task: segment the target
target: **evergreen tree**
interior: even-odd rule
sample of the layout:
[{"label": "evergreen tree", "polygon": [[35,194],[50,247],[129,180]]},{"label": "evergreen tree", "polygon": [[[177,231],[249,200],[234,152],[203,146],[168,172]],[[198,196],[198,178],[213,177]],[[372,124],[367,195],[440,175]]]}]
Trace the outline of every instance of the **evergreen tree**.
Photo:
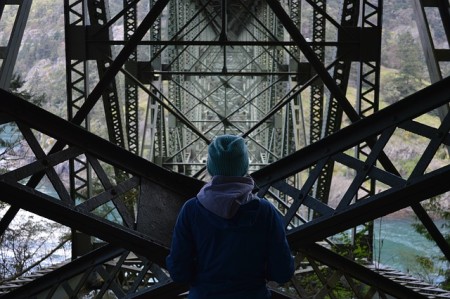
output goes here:
[{"label": "evergreen tree", "polygon": [[390,37],[389,41],[396,44],[390,46],[394,49],[397,72],[391,75],[385,77],[384,85],[381,91],[385,101],[389,104],[396,102],[413,93],[423,88],[425,84],[421,81],[425,78],[425,63],[419,46],[409,31],[398,34],[397,38]]},{"label": "evergreen tree", "polygon": [[418,44],[414,39],[410,32],[407,31],[398,35],[398,56],[401,60],[400,68],[399,68],[401,76],[405,79],[405,84],[409,85],[414,86],[415,81],[424,79],[424,59],[421,55],[421,50]]}]

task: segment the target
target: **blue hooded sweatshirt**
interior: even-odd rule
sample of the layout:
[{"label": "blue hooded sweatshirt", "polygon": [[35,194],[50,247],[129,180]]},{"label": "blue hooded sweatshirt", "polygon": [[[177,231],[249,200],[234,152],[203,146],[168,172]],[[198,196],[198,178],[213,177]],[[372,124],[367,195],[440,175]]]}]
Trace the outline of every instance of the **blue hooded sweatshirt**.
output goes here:
[{"label": "blue hooded sweatshirt", "polygon": [[266,287],[266,281],[273,281],[283,283],[289,281],[294,271],[294,262],[287,242],[281,217],[272,204],[265,200],[255,197],[251,192],[254,186],[253,180],[249,177],[214,176],[212,180],[201,189],[196,198],[189,199],[181,209],[174,229],[171,250],[166,260],[166,265],[174,282],[186,283],[190,284],[189,299],[263,299],[270,298],[270,293]]}]

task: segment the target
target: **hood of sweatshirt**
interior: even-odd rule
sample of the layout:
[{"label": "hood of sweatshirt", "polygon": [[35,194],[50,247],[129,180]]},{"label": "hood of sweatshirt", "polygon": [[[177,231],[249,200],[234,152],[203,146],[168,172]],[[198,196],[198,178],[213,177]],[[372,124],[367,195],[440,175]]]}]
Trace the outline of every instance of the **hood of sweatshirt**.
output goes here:
[{"label": "hood of sweatshirt", "polygon": [[255,198],[253,197],[252,192],[255,183],[251,177],[242,177],[220,176],[219,175],[213,177],[211,181],[206,184],[198,193],[197,197],[202,206],[214,214],[225,219],[230,219],[234,217],[241,206],[246,204]]}]

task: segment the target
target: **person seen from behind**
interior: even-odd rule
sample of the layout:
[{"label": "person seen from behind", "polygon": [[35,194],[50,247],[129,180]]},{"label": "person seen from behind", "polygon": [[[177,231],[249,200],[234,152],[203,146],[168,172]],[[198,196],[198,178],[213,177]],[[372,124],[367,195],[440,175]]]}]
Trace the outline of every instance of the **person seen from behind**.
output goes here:
[{"label": "person seen from behind", "polygon": [[248,150],[242,137],[231,135],[222,135],[215,138],[208,148],[207,169],[212,178],[199,192],[196,197],[187,201],[180,210],[174,229],[170,254],[166,259],[166,265],[173,281],[190,285],[188,299],[263,299],[272,298],[265,284],[269,281],[284,283],[289,281],[294,272],[294,261],[288,245],[281,216],[271,203],[252,194],[254,187],[254,180],[247,174],[249,165]]}]

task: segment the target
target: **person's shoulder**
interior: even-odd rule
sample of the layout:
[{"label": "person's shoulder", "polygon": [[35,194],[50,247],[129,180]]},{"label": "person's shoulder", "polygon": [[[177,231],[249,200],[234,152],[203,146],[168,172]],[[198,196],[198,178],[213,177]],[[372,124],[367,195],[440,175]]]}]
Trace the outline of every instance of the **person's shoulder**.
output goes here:
[{"label": "person's shoulder", "polygon": [[276,212],[276,208],[275,207],[271,202],[264,198],[258,198],[259,203],[260,207],[264,212],[268,213],[272,213]]},{"label": "person's shoulder", "polygon": [[258,198],[260,202],[261,205],[265,208],[270,209],[274,208],[273,204],[268,200],[264,198]]},{"label": "person's shoulder", "polygon": [[192,197],[194,198],[191,198],[184,202],[182,209],[185,210],[190,210],[195,208],[198,202],[198,201],[197,197]]},{"label": "person's shoulder", "polygon": [[267,222],[268,223],[272,223],[269,225],[273,225],[275,223],[282,223],[282,219],[283,217],[282,213],[278,210],[274,204],[268,200],[263,198],[264,199],[260,199],[260,207],[261,215]]}]

